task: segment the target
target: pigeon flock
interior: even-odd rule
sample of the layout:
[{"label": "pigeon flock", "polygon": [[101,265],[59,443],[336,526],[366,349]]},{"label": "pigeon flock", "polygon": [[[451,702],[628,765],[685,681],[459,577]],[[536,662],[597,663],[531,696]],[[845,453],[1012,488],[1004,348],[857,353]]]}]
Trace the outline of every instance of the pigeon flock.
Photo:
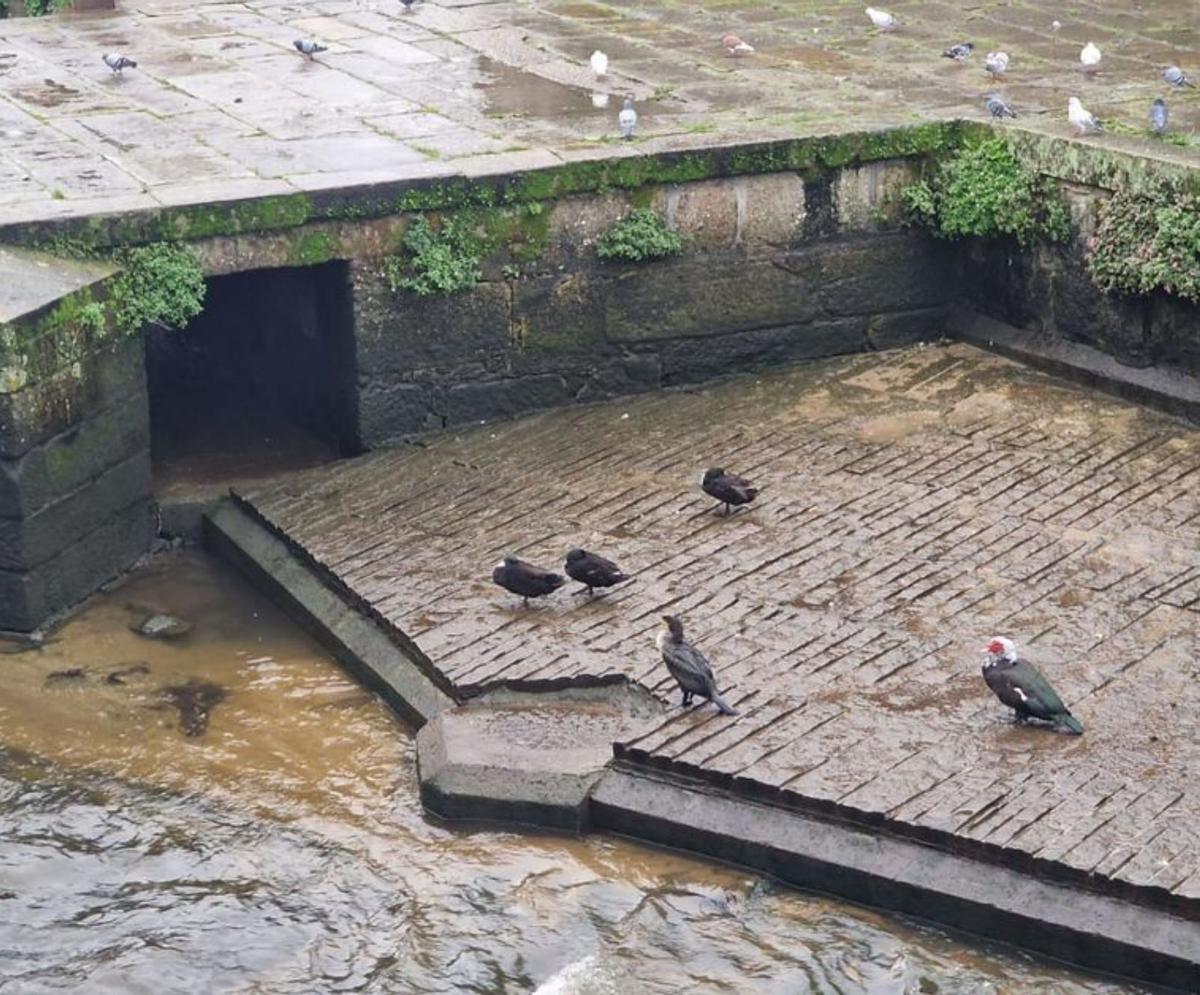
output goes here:
[{"label": "pigeon flock", "polygon": [[[1036,720],[1056,726],[1076,736],[1084,733],[1083,725],[1073,717],[1051,685],[1034,665],[1020,658],[1011,639],[996,636],[984,649],[987,658],[982,669],[984,680],[1002,703],[1013,709],[1018,723]],[[531,599],[549,596],[567,583],[567,576],[584,586],[575,593],[594,596],[597,588],[606,589],[632,579],[614,561],[580,547],[567,551],[563,568],[566,576],[507,555],[493,568],[492,582],[521,598],[527,608]],[[660,630],[655,641],[663,662],[682,693],[681,707],[689,708],[695,696],[712,703],[721,715],[734,716],[739,714],[720,694],[710,662],[697,647],[685,639],[683,622],[677,615],[663,615],[664,629]],[[734,508],[752,503],[761,491],[747,480],[718,468],[709,468],[701,479],[701,491],[719,501],[727,518]]]}]

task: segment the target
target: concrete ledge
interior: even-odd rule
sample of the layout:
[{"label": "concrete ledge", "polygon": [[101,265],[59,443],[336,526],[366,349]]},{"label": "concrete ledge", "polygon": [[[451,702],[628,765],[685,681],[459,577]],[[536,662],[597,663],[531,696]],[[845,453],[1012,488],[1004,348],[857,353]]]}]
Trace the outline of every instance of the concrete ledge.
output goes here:
[{"label": "concrete ledge", "polygon": [[400,715],[417,728],[455,702],[454,698],[426,675],[422,667],[404,653],[397,643],[372,620],[346,604],[338,594],[328,588],[289,548],[284,542],[228,499],[205,518],[205,541],[262,587],[367,686],[381,694]]},{"label": "concrete ledge", "polygon": [[1200,991],[1200,928],[1197,923],[1115,899],[1047,882],[1006,868],[777,807],[758,804],[697,782],[615,766],[601,778],[591,796],[591,824],[597,828],[751,867],[798,886],[934,922],[945,927],[1012,944],[1082,966],[1188,992]]},{"label": "concrete ledge", "polygon": [[1164,367],[1137,368],[1122,364],[1112,356],[1088,345],[1019,329],[992,318],[957,308],[947,318],[948,330],[952,336],[1037,368],[1105,390],[1132,401],[1200,422],[1200,380],[1180,371]]}]

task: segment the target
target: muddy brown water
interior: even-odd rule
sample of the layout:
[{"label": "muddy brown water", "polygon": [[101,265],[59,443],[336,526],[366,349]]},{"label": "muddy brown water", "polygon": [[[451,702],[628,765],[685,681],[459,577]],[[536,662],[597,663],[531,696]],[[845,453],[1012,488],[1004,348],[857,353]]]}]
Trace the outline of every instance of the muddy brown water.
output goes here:
[{"label": "muddy brown water", "polygon": [[[1082,974],[771,883],[749,873],[606,837],[574,838],[450,828],[423,818],[418,800],[411,733],[380,702],[357,686],[324,652],[231,571],[196,552],[160,556],[119,589],[100,596],[42,648],[0,657],[0,992],[210,992],[583,993],[730,992],[1131,994],[1143,989]],[[188,619],[195,628],[180,640],[155,642],[129,631],[130,616],[148,604]]]}]

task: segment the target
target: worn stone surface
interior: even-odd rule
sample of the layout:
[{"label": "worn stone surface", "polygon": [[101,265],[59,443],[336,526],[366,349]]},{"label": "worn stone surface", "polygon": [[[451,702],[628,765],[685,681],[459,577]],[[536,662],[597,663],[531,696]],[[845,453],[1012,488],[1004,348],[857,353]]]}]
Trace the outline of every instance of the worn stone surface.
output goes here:
[{"label": "worn stone surface", "polygon": [[[986,8],[923,3],[902,4],[903,30],[882,34],[871,30],[860,5],[828,3],[776,9],[753,5],[712,10],[653,1],[597,19],[592,4],[528,3],[515,12],[499,4],[427,0],[406,17],[398,5],[335,3],[320,11],[258,0],[233,8],[216,0],[181,6],[174,0],[147,0],[83,18],[18,18],[0,22],[0,224],[338,188],[409,178],[512,171],[534,165],[663,150],[706,148],[740,140],[836,133],[854,125],[873,126],[965,116],[983,119],[982,96],[992,88],[980,65],[987,47],[1007,48],[1014,60],[1002,90],[1022,115],[1010,128],[1033,139],[1066,135],[1065,99],[1074,92],[1100,117],[1123,126],[1086,144],[1143,150],[1157,163],[1194,160],[1200,104],[1171,94],[1172,131],[1185,145],[1150,140],[1145,134],[1147,106],[1162,91],[1157,68],[1172,61],[1194,69],[1200,61],[1193,6],[1186,0],[1150,0],[1133,8],[1087,2],[1067,10],[1046,0],[1027,0]],[[633,92],[642,115],[634,148],[613,143],[620,96]],[[139,60],[138,69],[113,77],[99,59],[104,47],[121,47]],[[1106,51],[1101,72],[1085,79],[1078,71],[1078,49],[1090,38]],[[972,38],[979,46],[972,60],[961,66],[939,56],[950,40]],[[717,39],[733,29],[758,49],[751,58],[730,59]],[[608,78],[597,84],[585,64],[597,46],[613,54]],[[290,48],[300,35],[313,35],[330,49],[311,63]],[[592,90],[610,95],[607,107],[593,106]]]},{"label": "worn stone surface", "polygon": [[[664,610],[681,614],[741,716],[725,719],[710,708],[671,709],[660,726],[617,747],[624,764],[673,770],[770,801],[834,811],[1021,867],[1037,866],[1195,910],[1200,891],[1196,782],[1200,584],[1199,438],[1195,430],[1135,406],[1023,369],[962,344],[826,361],[705,389],[563,411],[389,450],[295,476],[244,496],[250,506],[371,614],[410,637],[440,675],[465,693],[499,684],[627,677],[675,705],[677,695],[652,643]],[[1088,730],[1080,739],[1015,724],[981,681],[979,648],[993,634],[1009,634],[1041,667]],[[489,582],[490,566],[506,551],[553,568],[572,545],[597,548],[632,572],[634,581],[591,601],[561,593],[529,610]],[[758,503],[730,518],[716,516],[697,479],[713,463],[744,473],[766,486]]]},{"label": "worn stone surface", "polygon": [[0,281],[0,325],[20,320],[39,313],[66,295],[101,282],[115,271],[115,266],[98,262],[60,259],[54,256],[11,247],[0,246],[0,273],[4,273],[4,279]]}]

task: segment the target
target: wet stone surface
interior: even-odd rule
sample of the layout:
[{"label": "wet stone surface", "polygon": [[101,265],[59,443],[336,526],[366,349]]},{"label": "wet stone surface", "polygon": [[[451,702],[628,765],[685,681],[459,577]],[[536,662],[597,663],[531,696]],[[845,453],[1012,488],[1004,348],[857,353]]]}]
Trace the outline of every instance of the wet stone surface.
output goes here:
[{"label": "wet stone surface", "polygon": [[[625,676],[671,704],[662,723],[617,748],[627,759],[860,810],[1196,900],[1200,895],[1197,628],[1200,621],[1200,435],[1193,429],[1135,406],[1037,374],[965,345],[852,357],[691,391],[564,411],[376,453],[290,478],[245,496],[259,514],[332,572],[363,602],[404,631],[462,691],[510,682]],[[1040,666],[1088,731],[1079,739],[1015,723],[982,682],[980,647],[996,634],[1009,635]],[[529,609],[488,581],[492,564],[507,551],[556,570],[570,546],[593,547],[632,572],[633,581],[591,601],[563,591]],[[720,718],[709,705],[683,710],[652,642],[665,610],[681,615],[740,717]],[[765,488],[753,507],[723,519],[697,484],[709,464],[746,474]]]},{"label": "wet stone surface", "polygon": [[[1042,0],[976,6],[902,0],[889,6],[905,23],[899,32],[871,31],[859,3],[691,5],[649,0],[632,6],[542,1],[520,4],[424,0],[406,17],[399,3],[339,0],[318,4],[146,1],[84,16],[0,20],[0,223],[335,188],[358,183],[460,173],[499,172],[630,151],[613,143],[622,95],[634,94],[640,113],[637,151],[702,147],[735,139],[782,137],[982,114],[982,96],[996,88],[1019,110],[1015,127],[1066,135],[1066,98],[1073,94],[1112,127],[1100,142],[1153,151],[1159,157],[1194,161],[1200,104],[1190,93],[1167,95],[1175,144],[1147,139],[1149,103],[1164,90],[1157,71],[1172,62],[1200,75],[1200,26],[1192,0],[1149,0],[1134,7],[1094,1],[1065,6]],[[995,47],[1012,55],[1007,81],[997,88],[985,76],[982,56]],[[1079,70],[1078,50],[1090,39],[1106,52],[1099,72],[1086,78]],[[139,66],[117,78],[100,61],[112,49],[136,58]],[[757,49],[751,57],[730,58],[719,39],[732,30]],[[963,66],[940,56],[947,45],[970,39],[978,48]],[[310,63],[291,47],[298,37],[312,37],[329,48]],[[609,75],[597,81],[586,60],[597,47],[610,55]]]}]

